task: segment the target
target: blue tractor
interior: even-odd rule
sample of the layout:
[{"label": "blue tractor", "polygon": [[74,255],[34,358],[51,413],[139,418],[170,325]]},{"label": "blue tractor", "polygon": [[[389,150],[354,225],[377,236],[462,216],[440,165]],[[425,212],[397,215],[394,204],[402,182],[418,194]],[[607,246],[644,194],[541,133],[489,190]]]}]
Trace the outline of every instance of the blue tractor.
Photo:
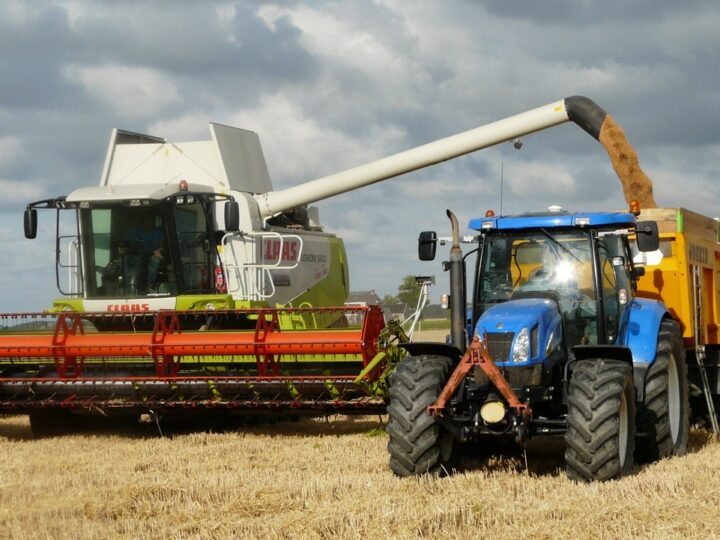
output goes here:
[{"label": "blue tractor", "polygon": [[[565,459],[568,477],[581,481],[609,480],[627,474],[636,462],[686,453],[689,418],[687,371],[680,329],[662,302],[634,297],[637,280],[645,268],[632,262],[637,253],[658,251],[658,231],[656,222],[637,222],[634,212],[569,213],[553,207],[547,212],[507,216],[492,216],[470,220],[469,228],[478,231],[476,248],[463,257],[456,218],[448,211],[453,227],[453,243],[446,269],[450,270],[452,330],[447,344],[408,344],[409,355],[398,366],[391,381],[388,426],[391,469],[399,476],[448,473],[458,466],[458,449],[465,443],[493,444],[493,438],[512,438],[520,444],[537,435],[563,435],[566,444]],[[419,253],[421,260],[433,260],[438,238],[433,231],[420,234]],[[475,265],[474,278],[465,270]]]}]

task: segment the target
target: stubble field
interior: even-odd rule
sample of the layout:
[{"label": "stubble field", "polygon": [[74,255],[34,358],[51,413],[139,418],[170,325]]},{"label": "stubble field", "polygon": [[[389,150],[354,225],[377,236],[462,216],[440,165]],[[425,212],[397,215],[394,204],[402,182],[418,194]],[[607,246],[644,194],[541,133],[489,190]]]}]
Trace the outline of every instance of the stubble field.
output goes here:
[{"label": "stubble field", "polygon": [[689,455],[640,468],[634,475],[615,482],[587,485],[567,481],[562,470],[562,448],[555,440],[537,440],[527,450],[528,469],[522,452],[499,457],[479,449],[480,460],[466,462],[467,472],[448,478],[396,479],[388,469],[382,425],[377,418],[306,420],[220,433],[191,432],[160,437],[152,426],[33,440],[25,417],[0,418],[0,538],[385,538],[631,538],[712,538],[720,528],[720,445],[703,431],[693,431]]},{"label": "stubble field", "polygon": [[396,479],[388,469],[383,417],[313,419],[257,426],[218,433],[188,430],[160,435],[153,424],[118,427],[47,439],[33,439],[26,416],[0,418],[0,538],[500,538],[711,538],[720,536],[720,442],[703,430],[692,431],[689,455],[638,468],[633,476],[603,484],[575,484],[564,477],[562,441],[533,439],[525,455],[519,451],[498,454],[486,447],[471,450],[478,459],[464,460],[465,472],[449,478]]}]

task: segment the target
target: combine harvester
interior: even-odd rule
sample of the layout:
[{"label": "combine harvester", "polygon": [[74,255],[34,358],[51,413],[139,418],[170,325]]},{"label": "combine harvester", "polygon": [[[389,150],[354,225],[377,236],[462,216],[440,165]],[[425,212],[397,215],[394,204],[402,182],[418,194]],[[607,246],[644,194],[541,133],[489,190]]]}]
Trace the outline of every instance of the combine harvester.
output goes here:
[{"label": "combine harvester", "polygon": [[[247,414],[288,414],[368,413],[384,411],[389,398],[388,377],[401,355],[447,354],[451,364],[459,361],[467,345],[462,314],[454,319],[453,344],[392,344],[379,308],[341,308],[348,291],[348,273],[342,240],[321,230],[317,211],[308,204],[572,120],[598,139],[598,121],[606,114],[587,98],[572,97],[352,169],[280,191],[273,191],[256,134],[211,123],[211,141],[167,144],[163,139],[117,130],[113,132],[99,187],[80,189],[64,197],[31,203],[25,213],[25,232],[28,239],[37,236],[37,208],[57,211],[57,286],[65,296],[55,301],[51,312],[39,314],[8,314],[0,316],[0,412],[29,413],[33,430],[41,435],[65,429],[72,413],[207,413],[211,410]],[[457,264],[453,264],[456,314],[464,305]],[[60,227],[62,213],[72,216],[74,231],[68,236]]]}]

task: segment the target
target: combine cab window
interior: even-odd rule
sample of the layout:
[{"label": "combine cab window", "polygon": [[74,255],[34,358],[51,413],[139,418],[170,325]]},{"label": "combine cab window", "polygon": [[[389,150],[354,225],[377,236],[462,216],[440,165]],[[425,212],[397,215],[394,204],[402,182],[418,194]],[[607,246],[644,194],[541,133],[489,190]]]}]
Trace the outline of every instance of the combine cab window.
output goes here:
[{"label": "combine cab window", "polygon": [[103,297],[114,298],[177,294],[177,286],[168,248],[168,230],[162,206],[131,207],[115,205],[107,208],[84,209],[80,211],[84,269],[86,284],[86,295],[91,298]]},{"label": "combine cab window", "polygon": [[164,204],[146,205],[137,207],[115,204],[102,208],[80,209],[86,297],[91,298],[126,298],[148,296],[174,296],[178,294],[199,294],[212,292],[214,263],[216,258],[215,247],[210,241],[206,211],[202,202],[171,205]]},{"label": "combine cab window", "polygon": [[215,256],[215,252],[208,236],[206,215],[203,205],[196,203],[190,204],[176,205],[173,210],[177,236],[177,244],[179,248],[179,260],[185,291],[189,293],[206,293],[213,292],[211,278]]}]

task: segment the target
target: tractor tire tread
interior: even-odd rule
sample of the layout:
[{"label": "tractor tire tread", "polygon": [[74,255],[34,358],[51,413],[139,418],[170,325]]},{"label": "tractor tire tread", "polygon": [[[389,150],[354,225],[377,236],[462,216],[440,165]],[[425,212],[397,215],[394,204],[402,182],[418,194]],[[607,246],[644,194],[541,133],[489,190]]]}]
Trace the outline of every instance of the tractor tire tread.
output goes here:
[{"label": "tractor tire tread", "polygon": [[[632,467],[635,407],[633,379],[631,366],[624,362],[606,359],[580,360],[575,364],[569,390],[565,457],[568,476],[573,480],[584,481],[608,480],[626,474]],[[628,432],[626,439],[625,462],[621,464],[620,431],[619,409],[624,394],[627,410]]]},{"label": "tractor tire tread", "polygon": [[[687,451],[689,423],[689,394],[686,364],[683,345],[679,327],[674,321],[667,319],[661,323],[655,360],[648,370],[645,377],[645,392],[643,402],[638,405],[637,429],[645,435],[638,438],[636,445],[636,459],[640,462],[651,462],[666,457],[684,455]],[[680,427],[677,439],[673,440],[670,423],[668,392],[668,371],[671,356],[674,360],[680,381]]]},{"label": "tractor tire tread", "polygon": [[389,418],[386,430],[389,436],[388,449],[390,456],[390,468],[398,476],[404,477],[425,474],[440,475],[454,467],[454,456],[444,456],[441,448],[442,438],[449,436],[427,412],[427,407],[435,402],[447,379],[452,367],[452,360],[448,357],[423,355],[416,357],[408,357],[400,363],[394,373],[388,409]]}]

